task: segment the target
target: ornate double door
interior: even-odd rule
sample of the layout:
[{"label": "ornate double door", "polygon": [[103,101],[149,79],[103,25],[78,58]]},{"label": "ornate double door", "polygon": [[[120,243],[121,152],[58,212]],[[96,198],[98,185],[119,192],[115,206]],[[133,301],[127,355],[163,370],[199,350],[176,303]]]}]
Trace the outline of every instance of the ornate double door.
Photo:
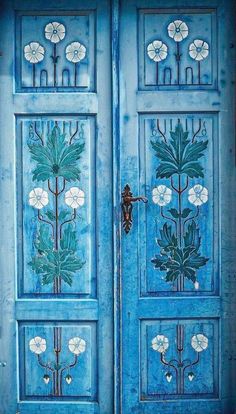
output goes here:
[{"label": "ornate double door", "polygon": [[233,208],[235,200],[234,64],[234,3],[219,0],[197,1],[156,0],[96,1],[2,1],[0,14],[2,47],[0,58],[1,202],[0,301],[1,305],[0,414],[32,414],[40,412],[49,414],[176,413],[234,414],[236,408],[235,393],[235,342],[235,216]]}]

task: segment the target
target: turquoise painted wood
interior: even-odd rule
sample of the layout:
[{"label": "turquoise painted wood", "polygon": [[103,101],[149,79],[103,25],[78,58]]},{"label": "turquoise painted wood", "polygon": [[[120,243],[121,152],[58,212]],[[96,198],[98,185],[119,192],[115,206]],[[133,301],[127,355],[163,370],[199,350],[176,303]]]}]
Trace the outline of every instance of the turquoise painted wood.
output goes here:
[{"label": "turquoise painted wood", "polygon": [[[236,410],[235,306],[236,302],[234,266],[235,258],[235,142],[234,109],[235,56],[234,33],[235,13],[233,1],[213,0],[168,0],[164,3],[159,0],[98,1],[12,0],[1,3],[0,95],[1,235],[0,266],[1,273],[0,302],[0,414],[33,414],[39,412],[65,414],[160,413],[175,414],[234,414]],[[121,192],[128,183],[134,196],[146,196],[148,203],[133,202],[131,230],[126,234],[122,225]]]},{"label": "turquoise painted wood", "polygon": [[235,337],[234,323],[235,313],[232,307],[235,301],[233,265],[232,261],[235,238],[235,218],[231,207],[235,202],[235,142],[233,98],[234,73],[233,2],[209,1],[149,1],[139,0],[121,2],[120,44],[120,85],[121,189],[128,183],[134,196],[146,196],[149,203],[133,202],[133,223],[129,234],[122,233],[122,405],[123,413],[235,413],[235,387],[231,385],[235,377],[234,347]]},{"label": "turquoise painted wood", "polygon": [[100,413],[111,413],[113,409],[113,338],[112,243],[112,157],[110,113],[111,109],[110,6],[108,2],[45,1],[1,2],[2,47],[1,52],[1,155],[2,178],[1,190],[5,195],[1,202],[2,225],[1,275],[1,362],[6,362],[6,366],[1,365],[1,394],[0,413]]}]

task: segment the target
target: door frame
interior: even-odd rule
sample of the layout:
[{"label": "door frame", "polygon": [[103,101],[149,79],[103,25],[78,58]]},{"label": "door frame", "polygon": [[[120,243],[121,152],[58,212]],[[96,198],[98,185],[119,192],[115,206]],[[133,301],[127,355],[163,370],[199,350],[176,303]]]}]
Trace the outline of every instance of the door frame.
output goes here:
[{"label": "door frame", "polygon": [[121,198],[120,173],[120,97],[119,85],[120,87],[119,64],[119,33],[120,11],[120,0],[111,0],[111,66],[111,71],[112,83],[111,87],[112,95],[112,149],[113,181],[112,185],[113,199],[113,282],[114,336],[114,341],[113,345],[114,353],[114,374],[113,378],[114,384],[114,414],[121,414],[121,404],[122,398],[121,394],[122,386],[122,363],[121,359],[122,355],[121,346],[122,341],[121,316],[121,230],[121,215],[120,202]]}]

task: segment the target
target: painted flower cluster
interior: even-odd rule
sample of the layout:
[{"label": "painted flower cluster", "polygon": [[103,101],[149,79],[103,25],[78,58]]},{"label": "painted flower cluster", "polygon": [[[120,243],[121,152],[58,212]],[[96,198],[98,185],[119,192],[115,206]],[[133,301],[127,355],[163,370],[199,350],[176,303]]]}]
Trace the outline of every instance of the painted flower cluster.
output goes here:
[{"label": "painted flower cluster", "polygon": [[77,233],[75,225],[75,221],[77,216],[77,210],[83,206],[85,202],[85,193],[79,186],[70,184],[80,180],[81,171],[79,167],[79,161],[84,148],[84,143],[80,140],[73,140],[73,136],[67,139],[56,123],[45,140],[28,144],[29,150],[34,167],[32,171],[32,180],[41,183],[46,183],[46,188],[36,186],[30,190],[28,202],[37,212],[37,231],[34,243],[34,253],[29,264],[34,272],[41,278],[42,285],[53,284],[53,292],[57,294],[61,292],[61,282],[62,280],[71,287],[74,275],[84,266],[84,262],[77,257],[78,245]]},{"label": "painted flower cluster", "polygon": [[[68,347],[70,351],[71,352],[76,355],[78,355],[86,351],[86,344],[85,340],[79,337],[73,337],[75,338],[71,338],[68,342]],[[46,339],[36,336],[29,341],[29,347],[32,353],[38,354],[38,355],[45,352],[47,348],[46,341]]]},{"label": "painted flower cluster", "polygon": [[[73,209],[77,209],[82,206],[84,205],[85,199],[85,195],[83,190],[82,190],[78,187],[72,187],[67,191],[66,192],[64,198],[65,204],[72,208]],[[29,196],[29,204],[34,208],[39,210],[48,205],[49,201],[48,191],[38,187],[30,191]]]},{"label": "painted flower cluster", "polygon": [[[188,37],[189,29],[187,25],[184,21],[180,20],[175,20],[168,25],[167,29],[169,37],[177,43],[181,42]],[[161,40],[153,40],[147,47],[147,53],[149,58],[155,62],[159,62],[167,58],[168,54],[168,46]],[[201,39],[196,39],[189,45],[188,50],[189,55],[193,60],[200,61],[206,59],[209,53],[209,44],[205,41]]]},{"label": "painted flower cluster", "polygon": [[[175,130],[170,132],[170,140],[165,136],[155,142],[151,142],[152,147],[158,160],[158,165],[156,169],[156,176],[159,180],[164,179],[166,184],[158,184],[152,191],[152,197],[153,203],[159,206],[161,215],[166,221],[160,231],[160,237],[155,238],[161,251],[152,260],[154,268],[166,273],[165,281],[175,283],[178,291],[184,291],[184,282],[186,279],[192,282],[196,290],[199,289],[199,283],[197,279],[197,271],[206,264],[209,259],[200,254],[201,241],[200,232],[197,222],[197,219],[200,213],[200,209],[208,200],[208,189],[200,183],[196,183],[196,179],[204,179],[204,172],[200,160],[203,156],[208,144],[208,140],[198,140],[195,135],[191,140],[189,137],[189,132],[184,130],[179,120]],[[169,208],[174,196],[175,202],[174,206]],[[191,186],[191,179],[195,180]],[[167,212],[163,209],[169,207]],[[169,186],[166,182],[169,179]]]},{"label": "painted flower cluster", "polygon": [[[48,23],[45,27],[45,38],[51,42],[52,44],[56,45],[64,39],[66,35],[66,27],[61,23],[56,21]],[[33,64],[37,64],[43,60],[45,56],[45,49],[39,42],[33,41],[24,46],[24,55],[26,60]],[[86,47],[78,41],[74,41],[66,46],[65,53],[66,59],[70,62],[74,63],[74,64],[78,63],[83,60],[86,56]]]},{"label": "painted flower cluster", "polygon": [[[166,336],[159,334],[153,338],[152,341],[152,345],[151,345],[153,350],[160,353],[164,353],[168,350],[169,346],[169,340]],[[199,353],[207,349],[208,345],[208,338],[204,335],[202,333],[198,333],[200,334],[193,335],[191,339],[191,345],[194,350]]]},{"label": "painted flower cluster", "polygon": [[[166,354],[170,345],[170,342],[167,336],[159,334],[154,337],[151,342],[151,346],[154,351],[160,354],[160,361],[163,366],[167,368],[167,372],[165,372],[165,377],[168,383],[172,382],[173,375],[176,375],[176,384],[177,390],[180,394],[184,394],[184,378],[185,372],[188,368],[190,370],[186,373],[189,381],[192,382],[195,377],[195,373],[193,371],[195,365],[199,363],[200,358],[199,354],[204,351],[208,348],[208,339],[203,333],[199,333],[195,334],[191,337],[190,342],[192,349],[197,353],[197,357],[192,359],[191,355],[186,359],[184,356],[185,349],[184,332],[184,325],[177,325],[177,336],[175,340],[176,348],[176,358],[171,357],[168,361]],[[171,352],[174,352],[173,346]]]}]

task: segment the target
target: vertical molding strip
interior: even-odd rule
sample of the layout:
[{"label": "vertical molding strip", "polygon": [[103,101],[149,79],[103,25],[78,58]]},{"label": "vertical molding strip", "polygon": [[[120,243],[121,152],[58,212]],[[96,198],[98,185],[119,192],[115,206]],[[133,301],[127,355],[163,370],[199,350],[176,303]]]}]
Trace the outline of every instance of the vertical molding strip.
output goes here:
[{"label": "vertical molding strip", "polygon": [[121,357],[121,312],[120,308],[121,300],[121,264],[121,250],[120,239],[121,233],[120,196],[121,192],[120,181],[120,118],[119,95],[119,5],[119,0],[111,0],[111,43],[112,47],[111,51],[112,55],[112,123],[113,145],[113,255],[114,295],[114,413],[117,414],[121,413]]}]

